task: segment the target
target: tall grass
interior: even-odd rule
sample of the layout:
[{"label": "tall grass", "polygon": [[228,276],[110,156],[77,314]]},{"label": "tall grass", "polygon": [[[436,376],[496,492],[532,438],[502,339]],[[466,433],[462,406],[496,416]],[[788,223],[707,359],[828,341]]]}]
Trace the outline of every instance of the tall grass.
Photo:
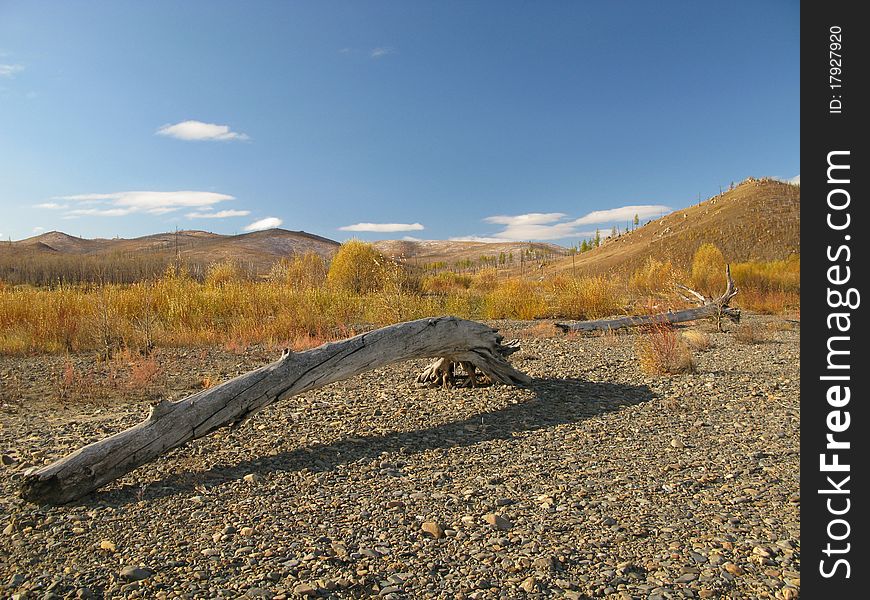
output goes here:
[{"label": "tall grass", "polygon": [[[171,265],[161,277],[131,284],[59,285],[52,288],[0,284],[0,354],[58,353],[96,351],[108,357],[121,348],[133,349],[147,354],[155,347],[220,345],[242,349],[252,344],[301,348],[348,335],[361,328],[444,314],[474,319],[534,319],[543,318],[594,319],[611,315],[659,310],[659,300],[644,306],[642,297],[663,296],[667,287],[662,282],[680,272],[667,262],[651,261],[627,277],[557,277],[542,282],[507,277],[487,268],[472,276],[444,272],[419,279],[374,254],[369,261],[379,270],[377,283],[359,280],[372,271],[347,270],[346,279],[330,278],[321,259],[303,257],[279,263],[265,280],[253,280],[232,262],[213,264],[201,279]],[[742,307],[770,313],[799,310],[799,260],[795,259],[770,263],[736,263],[731,270],[740,292],[736,299]]]}]

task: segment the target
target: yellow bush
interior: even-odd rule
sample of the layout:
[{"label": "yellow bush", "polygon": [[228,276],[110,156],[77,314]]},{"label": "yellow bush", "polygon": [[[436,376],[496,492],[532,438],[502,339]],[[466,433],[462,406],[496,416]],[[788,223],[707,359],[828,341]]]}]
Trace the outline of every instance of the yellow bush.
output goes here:
[{"label": "yellow bush", "polygon": [[695,253],[692,262],[691,277],[693,286],[695,290],[710,297],[717,297],[723,293],[726,285],[725,268],[725,261],[721,251],[714,245],[710,243],[703,243]]},{"label": "yellow bush", "polygon": [[377,291],[382,287],[386,264],[389,260],[372,245],[358,240],[351,240],[342,244],[331,263],[327,277],[330,284],[336,288],[359,294]]},{"label": "yellow bush", "polygon": [[510,318],[528,320],[546,316],[547,310],[547,304],[540,284],[535,283],[520,279],[511,279],[503,282],[494,290],[487,295],[485,301],[485,317],[493,319]]},{"label": "yellow bush", "polygon": [[244,279],[244,275],[238,264],[234,261],[229,260],[225,260],[210,265],[207,269],[205,279],[206,285],[218,287],[231,283],[238,282]]},{"label": "yellow bush", "polygon": [[291,259],[282,259],[274,264],[270,272],[269,279],[279,283],[286,283],[299,290],[317,288],[322,286],[326,280],[328,269],[327,264],[321,256],[313,252],[307,252],[301,255],[296,255]]},{"label": "yellow bush", "polygon": [[553,281],[554,295],[554,310],[557,316],[564,318],[588,320],[607,316],[622,312],[622,303],[617,292],[615,284],[611,279],[601,276],[574,278],[558,277]]},{"label": "yellow bush", "polygon": [[670,260],[663,262],[653,257],[648,257],[642,266],[636,269],[629,277],[628,286],[632,293],[643,296],[669,296],[673,294],[675,283],[684,277],[683,273],[673,265]]},{"label": "yellow bush", "polygon": [[429,275],[422,278],[420,286],[423,293],[441,294],[454,293],[466,290],[471,286],[472,280],[471,276],[457,274],[449,271],[445,271],[434,275]]}]

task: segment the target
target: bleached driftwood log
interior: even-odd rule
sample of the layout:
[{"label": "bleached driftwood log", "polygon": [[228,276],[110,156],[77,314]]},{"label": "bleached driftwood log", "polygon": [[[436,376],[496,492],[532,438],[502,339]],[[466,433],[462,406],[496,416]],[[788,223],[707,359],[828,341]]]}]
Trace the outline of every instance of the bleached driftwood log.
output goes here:
[{"label": "bleached driftwood log", "polygon": [[146,420],[126,430],[82,448],[66,457],[25,476],[19,494],[26,500],[40,504],[63,504],[76,499],[110,482],[170,450],[228,425],[237,425],[273,402],[392,363],[416,358],[445,357],[451,361],[467,361],[492,381],[513,385],[530,382],[530,378],[507,363],[498,332],[484,324],[450,317],[439,317],[402,323],[376,330],[300,353],[287,352],[277,361],[177,402],[165,401],[153,406]]},{"label": "bleached driftwood log", "polygon": [[653,315],[629,316],[606,320],[587,321],[575,323],[558,323],[554,325],[564,332],[573,331],[587,332],[644,326],[667,323],[678,323],[712,317],[716,320],[717,329],[721,331],[722,318],[726,317],[735,322],[739,322],[741,310],[728,307],[728,303],[738,292],[730,273],[730,265],[726,265],[726,277],[727,283],[725,292],[718,298],[707,298],[700,293],[685,286],[678,284],[678,288],[693,296],[693,298],[680,294],[683,299],[690,302],[698,302],[700,306],[679,311],[671,311]]},{"label": "bleached driftwood log", "polygon": [[[480,384],[484,385],[492,383],[492,379],[482,371],[478,374],[479,369],[472,362],[455,357],[444,356],[435,360],[422,371],[417,378],[417,383],[433,387],[440,386],[447,389],[456,385],[460,387],[476,387]],[[520,349],[519,340],[512,340],[509,342],[499,345],[498,350],[502,356],[507,356]],[[463,377],[458,374],[460,367],[464,373]]]}]

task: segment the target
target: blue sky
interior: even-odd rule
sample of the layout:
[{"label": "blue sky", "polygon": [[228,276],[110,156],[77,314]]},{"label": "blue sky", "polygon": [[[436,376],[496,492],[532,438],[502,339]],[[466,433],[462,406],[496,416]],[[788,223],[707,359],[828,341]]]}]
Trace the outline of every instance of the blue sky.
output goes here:
[{"label": "blue sky", "polygon": [[137,236],[180,228],[232,233],[275,225],[337,239],[458,238],[539,239],[570,245],[597,229],[687,206],[749,176],[789,179],[799,175],[799,6],[797,2],[284,2],[0,2],[0,236],[20,239],[52,229],[86,237]]}]

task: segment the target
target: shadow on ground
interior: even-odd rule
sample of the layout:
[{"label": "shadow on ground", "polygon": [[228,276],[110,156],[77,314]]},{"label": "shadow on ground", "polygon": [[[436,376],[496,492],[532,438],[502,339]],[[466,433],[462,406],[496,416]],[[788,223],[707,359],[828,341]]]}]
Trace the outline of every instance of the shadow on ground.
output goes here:
[{"label": "shadow on ground", "polygon": [[395,432],[382,435],[339,439],[329,444],[316,444],[273,455],[256,458],[231,465],[218,465],[206,470],[173,475],[148,484],[146,488],[129,484],[110,491],[97,491],[86,499],[85,503],[103,502],[121,504],[192,492],[199,486],[212,487],[226,481],[237,480],[247,473],[267,473],[308,469],[315,472],[331,471],[338,465],[368,459],[375,460],[383,453],[402,451],[409,454],[435,449],[471,446],[491,440],[509,439],[516,433],[538,430],[581,421],[648,401],[654,397],[652,391],[646,386],[584,381],[576,379],[535,379],[527,387],[535,393],[535,398],[492,411],[479,413],[465,419],[439,424],[427,429]]}]

